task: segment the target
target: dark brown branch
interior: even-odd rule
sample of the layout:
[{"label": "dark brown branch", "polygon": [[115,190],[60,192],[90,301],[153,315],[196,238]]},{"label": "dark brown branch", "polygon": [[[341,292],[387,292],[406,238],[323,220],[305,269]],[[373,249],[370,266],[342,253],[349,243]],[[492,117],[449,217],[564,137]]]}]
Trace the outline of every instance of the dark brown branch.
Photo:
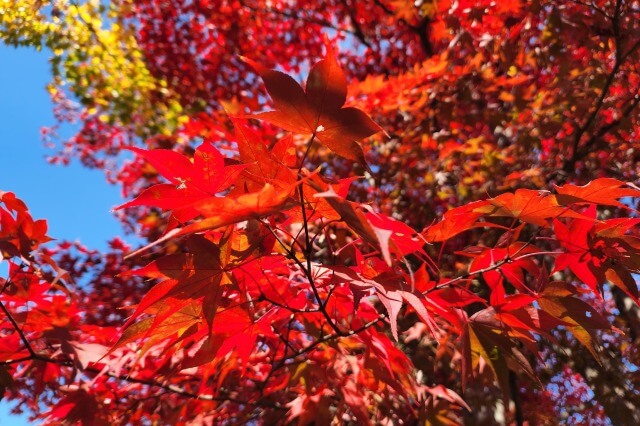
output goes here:
[{"label": "dark brown branch", "polygon": [[0,366],[5,366],[19,363],[28,361],[34,359],[32,355],[28,355],[26,356],[10,360],[0,362]]},{"label": "dark brown branch", "polygon": [[600,8],[596,5],[593,2],[589,4],[583,1],[577,0],[570,0],[571,3],[578,4],[583,6],[588,7],[594,10],[598,13],[602,15],[603,17],[611,19],[611,16],[604,11],[604,10]]},{"label": "dark brown branch", "polygon": [[394,14],[392,10],[388,7],[380,0],[374,0],[374,3],[382,9],[385,13],[389,15],[393,15]]},{"label": "dark brown branch", "polygon": [[511,393],[511,400],[513,401],[515,408],[515,415],[516,425],[520,426],[524,425],[524,419],[522,410],[519,386],[517,377],[514,371],[510,370],[509,373],[509,385]]},{"label": "dark brown branch", "polygon": [[414,33],[416,33],[419,38],[421,47],[427,56],[433,55],[433,47],[429,38],[430,34],[430,27],[431,19],[428,17],[423,17],[418,25],[414,26],[409,26]]},{"label": "dark brown branch", "polygon": [[[284,243],[271,227],[267,223],[262,222],[286,253],[288,258],[292,259],[304,274],[311,288],[318,305],[318,310],[325,318],[331,327],[338,335],[345,336],[351,335],[347,332],[344,332],[339,329],[328,313],[325,308],[326,303],[322,300],[316,287],[312,272],[312,267],[311,256],[312,246],[308,228],[308,219],[306,213],[303,188],[300,185],[299,192],[303,221],[303,229],[305,237],[305,253],[306,266],[298,258],[293,250]],[[315,138],[315,133],[307,143],[307,147],[298,170],[298,180],[302,179],[301,171],[311,146]]]},{"label": "dark brown branch", "polygon": [[[509,254],[504,258],[485,268],[471,272],[467,272],[444,283],[436,285],[432,288],[421,293],[425,295],[433,291],[448,287],[460,281],[462,281],[474,276],[480,275],[497,269],[507,263],[513,262],[531,255],[526,254],[522,256],[518,257],[519,253],[526,249],[534,240],[542,229],[541,227],[534,234],[525,244],[512,254]],[[535,255],[541,255],[545,253],[535,253]]]},{"label": "dark brown branch", "polygon": [[364,45],[369,48],[372,48],[366,37],[358,21],[357,13],[353,4],[349,4],[349,0],[341,0],[349,16],[351,23],[353,27],[353,33],[356,38]]},{"label": "dark brown branch", "polygon": [[618,71],[622,63],[616,61],[612,70],[609,74],[602,89],[601,93],[596,102],[595,108],[581,127],[575,132],[572,150],[572,157],[563,165],[563,170],[568,173],[574,169],[576,163],[580,158],[579,152],[580,152],[579,146],[583,135],[594,123],[597,116],[601,108]]},{"label": "dark brown branch", "polygon": [[586,142],[580,150],[579,155],[581,158],[587,155],[591,148],[596,145],[597,142],[610,131],[616,128],[622,121],[624,119],[630,116],[633,111],[640,103],[640,95],[635,95],[632,101],[619,117],[614,120],[610,123],[604,126]]},{"label": "dark brown branch", "polygon": [[[240,399],[229,396],[223,396],[203,395],[191,392],[183,388],[176,385],[160,383],[152,380],[140,379],[124,375],[116,375],[115,373],[107,372],[106,375],[115,379],[163,389],[174,394],[198,400],[222,402],[230,402],[243,405],[272,408],[282,410],[287,410],[278,404],[272,404],[261,402],[257,402]],[[84,370],[84,372],[92,372],[99,373],[102,371],[100,370],[90,367]]]},{"label": "dark brown branch", "polygon": [[627,52],[621,55],[621,61],[625,61],[630,56],[636,52],[640,47],[640,39],[638,39],[629,49]]},{"label": "dark brown branch", "polygon": [[287,326],[287,332],[286,337],[284,337],[280,334],[278,334],[278,337],[282,340],[286,347],[284,353],[286,357],[287,354],[288,349],[290,349],[294,352],[295,352],[295,348],[293,346],[290,341],[290,335],[292,327],[294,320],[293,315]]},{"label": "dark brown branch", "polygon": [[622,48],[622,36],[620,28],[620,17],[622,0],[617,0],[614,14],[612,18],[612,28],[615,44],[615,58],[614,65],[606,80],[601,92],[595,103],[595,107],[582,126],[578,128],[574,135],[572,151],[571,157],[565,162],[562,169],[565,174],[571,173],[575,167],[576,162],[588,154],[590,149],[597,140],[620,123],[619,119],[603,128],[591,137],[580,148],[580,143],[585,133],[595,124],[598,114],[603,106],[610,89],[620,69],[631,54],[640,48],[640,39],[627,51],[623,53]]},{"label": "dark brown branch", "polygon": [[460,275],[448,281],[441,284],[437,284],[432,288],[427,290],[422,293],[423,295],[427,295],[428,293],[448,287],[456,283],[470,278],[474,276],[480,275],[494,270],[499,268],[503,265],[514,260],[518,260],[511,257],[507,257],[503,259],[488,267],[471,272],[467,272]]},{"label": "dark brown branch", "polygon": [[[83,373],[88,373],[103,374],[113,379],[159,388],[165,390],[174,394],[194,399],[207,401],[230,402],[242,405],[271,408],[282,410],[287,410],[278,404],[273,404],[244,400],[230,396],[223,396],[205,395],[194,393],[176,385],[164,383],[149,379],[141,379],[123,374],[116,374],[112,372],[103,372],[103,370],[93,367],[87,367],[82,370]],[[76,365],[71,359],[56,359],[33,353],[35,354],[14,360],[2,362],[0,365],[6,365],[29,361],[38,361],[55,364],[67,367],[72,367]]]},{"label": "dark brown branch", "polygon": [[261,298],[265,301],[274,305],[280,308],[285,309],[291,312],[292,313],[304,314],[309,313],[316,313],[321,311],[318,309],[299,309],[293,308],[289,306],[275,301],[269,298],[261,291]]}]

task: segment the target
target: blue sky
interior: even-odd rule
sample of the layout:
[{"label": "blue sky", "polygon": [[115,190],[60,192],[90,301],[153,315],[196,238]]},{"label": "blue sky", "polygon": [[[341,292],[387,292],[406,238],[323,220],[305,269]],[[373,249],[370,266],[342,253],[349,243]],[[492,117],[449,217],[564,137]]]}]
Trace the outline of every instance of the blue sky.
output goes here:
[{"label": "blue sky", "polygon": [[[48,219],[49,235],[57,239],[78,240],[91,248],[105,249],[107,240],[122,233],[120,227],[109,211],[122,202],[118,188],[107,184],[102,172],[98,170],[88,170],[76,163],[66,167],[49,165],[44,159],[49,151],[41,144],[39,131],[41,127],[53,124],[52,106],[45,88],[49,78],[48,51],[38,52],[33,49],[15,49],[0,45],[0,127],[0,190],[13,192],[27,203],[34,218]],[[12,416],[8,414],[8,403],[0,401],[0,426],[19,426],[29,424],[24,416]],[[5,275],[7,270],[0,265],[0,274]]]},{"label": "blue sky", "polygon": [[93,248],[104,248],[106,239],[120,232],[119,224],[108,211],[122,201],[117,188],[107,184],[102,172],[98,170],[88,170],[76,163],[66,167],[49,165],[44,159],[51,151],[42,146],[39,132],[41,127],[53,124],[52,106],[45,88],[49,79],[48,52],[37,52],[32,49],[15,49],[2,46],[0,50],[0,92],[0,168],[0,190],[14,192],[27,203],[34,217],[48,219],[50,235],[57,238],[78,239]]}]

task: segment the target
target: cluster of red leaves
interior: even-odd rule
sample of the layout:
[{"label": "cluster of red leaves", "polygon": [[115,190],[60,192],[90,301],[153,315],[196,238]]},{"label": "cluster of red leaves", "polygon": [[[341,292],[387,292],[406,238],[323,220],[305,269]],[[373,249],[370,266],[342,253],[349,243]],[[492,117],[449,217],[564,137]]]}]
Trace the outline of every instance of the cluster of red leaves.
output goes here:
[{"label": "cluster of red leaves", "polygon": [[[140,38],[153,74],[165,78],[191,111],[216,105],[229,94],[246,89],[258,94],[257,84],[236,69],[250,65],[263,80],[275,110],[241,115],[259,104],[257,95],[230,112],[195,116],[180,131],[195,140],[204,139],[195,149],[131,149],[139,159],[119,177],[128,189],[165,178],[120,207],[143,226],[153,242],[136,253],[151,253],[152,261],[136,271],[117,244],[93,285],[94,292],[110,285],[112,293],[77,293],[99,310],[86,310],[55,288],[58,280],[30,269],[27,296],[14,300],[10,291],[0,296],[6,314],[1,325],[10,338],[2,365],[2,385],[11,386],[9,377],[33,381],[40,387],[27,392],[27,381],[15,387],[18,398],[42,395],[44,385],[58,393],[46,401],[48,421],[207,423],[277,422],[427,423],[458,424],[464,417],[475,386],[499,385],[506,401],[526,397],[525,408],[534,419],[547,415],[530,409],[536,400],[549,403],[548,394],[517,390],[518,380],[538,382],[542,344],[566,344],[558,335],[569,332],[597,361],[607,364],[599,341],[603,334],[620,332],[611,322],[612,309],[600,301],[612,287],[637,304],[639,295],[634,274],[640,272],[638,222],[630,207],[640,191],[623,178],[637,176],[625,156],[634,132],[633,111],[639,100],[622,90],[623,84],[639,85],[633,61],[638,49],[633,9],[624,1],[610,7],[597,2],[590,13],[580,4],[507,5],[503,2],[361,2],[352,9],[348,1],[322,8],[315,2],[276,2],[266,9],[250,1],[184,2],[137,2]],[[319,53],[317,40],[308,35],[294,45],[271,46],[273,35],[332,25],[327,13],[336,13],[337,21],[351,19],[354,36],[367,46],[363,61],[349,57],[353,75],[367,76],[376,62],[379,75],[352,86],[358,108],[347,105],[347,80],[332,50],[311,69],[304,88],[287,74],[267,68],[291,52],[287,72]],[[21,257],[32,268],[31,252],[45,239],[44,223],[32,221],[23,205],[4,193],[0,245],[4,258]],[[587,40],[596,53],[587,56],[586,47],[563,53],[560,40],[574,46],[577,32],[565,28],[586,25],[608,34]],[[106,299],[118,297],[124,289],[130,315],[110,312]],[[265,16],[293,16],[292,27],[275,31]],[[233,48],[208,49],[215,39],[262,60],[238,59]],[[349,168],[360,165],[380,188],[361,182]],[[371,111],[390,136],[361,142],[382,129],[360,109]],[[77,258],[53,252],[66,269],[78,268]],[[571,172],[590,184],[559,184]],[[150,139],[149,146],[171,147],[176,140]],[[531,187],[491,197],[482,194],[520,186]],[[90,159],[97,149],[117,145],[105,142],[85,148]],[[169,17],[193,16],[192,29]],[[207,15],[218,32],[210,32],[198,17]],[[412,68],[408,66],[430,55],[438,45],[441,53]],[[36,323],[26,305],[48,318]],[[361,202],[374,192],[381,207]],[[442,220],[426,226],[437,209],[444,213]],[[23,279],[14,266],[8,285]],[[81,254],[87,265],[98,263],[89,252]],[[383,170],[373,178],[367,159]],[[592,74],[605,84],[585,84]],[[59,377],[67,377],[73,384],[61,387]],[[603,156],[609,143],[619,150]],[[375,33],[380,45],[366,45]],[[601,178],[607,170],[621,179]],[[633,342],[624,355],[633,360]],[[419,365],[422,355],[434,365]],[[278,128],[255,124],[261,119]],[[591,71],[576,72],[576,64]]]},{"label": "cluster of red leaves", "polygon": [[[316,142],[351,160],[363,160],[358,140],[378,129],[362,111],[342,107],[346,91],[343,73],[330,53],[312,69],[305,90],[285,75],[256,65],[275,101],[275,111],[256,115],[304,137],[283,136],[274,143],[262,139],[240,119],[234,119],[237,156],[225,157],[210,140],[202,143],[189,158],[170,150],[133,150],[169,182],[154,185],[120,208],[147,206],[171,212],[167,234],[146,248],[179,238],[185,240],[175,253],[162,256],[124,277],[143,276],[157,281],[136,306],[119,339],[102,359],[94,354],[105,341],[84,346],[62,335],[72,311],[66,296],[43,296],[50,287],[31,284],[21,300],[14,299],[20,291],[2,293],[2,306],[15,307],[10,317],[20,325],[3,344],[17,346],[2,361],[13,366],[16,357],[47,366],[74,366],[91,377],[90,385],[114,386],[110,378],[122,378],[122,367],[128,368],[128,380],[182,395],[199,395],[172,418],[177,423],[188,420],[193,412],[206,418],[250,419],[259,414],[265,422],[285,412],[287,421],[302,423],[340,418],[362,423],[414,419],[424,421],[455,422],[465,402],[451,390],[423,382],[415,375],[411,360],[396,345],[423,335],[446,348],[451,340],[460,342],[449,362],[460,365],[462,381],[490,374],[508,396],[510,370],[537,380],[526,354],[536,355],[539,337],[552,339],[552,329],[565,327],[598,358],[597,331],[613,329],[605,314],[580,296],[585,291],[569,278],[559,282],[553,273],[570,271],[597,296],[606,282],[618,286],[637,303],[639,291],[631,274],[640,271],[640,245],[635,234],[639,219],[600,219],[596,206],[625,207],[619,200],[640,196],[640,191],[614,179],[598,179],[585,186],[566,184],[553,193],[522,189],[450,210],[440,222],[420,231],[345,197],[352,179],[332,181],[304,165]],[[22,204],[6,193],[3,202],[18,213],[3,212],[2,234],[16,255],[44,239],[45,225],[31,220]],[[76,387],[47,414],[52,421],[70,415],[85,422],[117,403],[83,386]],[[470,246],[457,254],[468,271],[453,277],[439,270],[439,260],[429,254],[461,233],[473,230],[499,236],[493,243]],[[61,358],[42,354],[34,342],[41,337],[61,339]],[[33,319],[44,302],[65,305],[63,318]],[[399,314],[426,328],[418,335],[398,323]],[[26,319],[19,314],[29,299],[38,305]],[[160,404],[157,413],[176,403],[170,398]],[[17,272],[11,281],[15,287],[21,282]],[[380,332],[388,326],[392,336]],[[41,308],[55,313],[53,305]]]}]

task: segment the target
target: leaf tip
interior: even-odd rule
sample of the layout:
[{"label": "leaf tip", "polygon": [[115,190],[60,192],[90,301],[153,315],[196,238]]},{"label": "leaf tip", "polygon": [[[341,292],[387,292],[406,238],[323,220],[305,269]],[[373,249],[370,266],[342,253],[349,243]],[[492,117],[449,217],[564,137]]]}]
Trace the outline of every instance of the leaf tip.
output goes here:
[{"label": "leaf tip", "polygon": [[265,68],[261,65],[255,61],[249,58],[242,55],[238,55],[238,58],[243,62],[252,67],[258,74],[262,74],[264,72]]}]

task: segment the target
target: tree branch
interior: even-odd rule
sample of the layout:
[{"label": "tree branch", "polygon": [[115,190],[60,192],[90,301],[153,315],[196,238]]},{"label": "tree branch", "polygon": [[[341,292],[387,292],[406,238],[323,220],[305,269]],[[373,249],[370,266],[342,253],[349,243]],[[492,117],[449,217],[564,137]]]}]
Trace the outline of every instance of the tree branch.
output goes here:
[{"label": "tree branch", "polygon": [[366,37],[358,21],[358,20],[355,8],[353,4],[349,4],[349,0],[341,0],[348,14],[354,30],[353,31],[354,36],[364,45],[369,48],[372,48]]},{"label": "tree branch", "polygon": [[[318,305],[320,311],[325,318],[332,329],[339,335],[348,335],[341,331],[326,310],[326,305],[320,296],[313,277],[312,270],[312,262],[311,258],[312,254],[312,247],[308,224],[309,221],[307,216],[304,196],[303,183],[298,188],[301,206],[301,210],[303,221],[303,226],[305,242],[305,251],[306,269],[303,265],[303,270],[306,276]],[[298,180],[302,181],[302,169],[310,148],[314,141],[315,137],[315,132],[307,143],[306,149],[298,170]]]},{"label": "tree branch", "polygon": [[[141,379],[127,375],[108,372],[92,367],[88,367],[81,370],[84,373],[91,373],[102,374],[115,379],[131,383],[135,383],[163,389],[174,394],[200,400],[224,402],[231,402],[243,405],[272,408],[282,410],[287,410],[278,404],[269,404],[261,402],[256,402],[244,400],[229,396],[220,397],[212,395],[203,395],[194,393],[176,385],[162,383],[149,379]],[[12,360],[0,362],[0,366],[13,364],[30,361],[38,361],[55,364],[67,367],[77,367],[77,363],[70,359],[56,359],[36,353],[18,324],[2,301],[0,301],[0,309],[4,312],[15,331],[18,333],[29,354],[30,355]]]},{"label": "tree branch", "polygon": [[429,38],[430,33],[429,26],[431,22],[430,18],[425,16],[421,20],[419,24],[415,26],[409,26],[412,30],[419,38],[421,47],[427,56],[433,56],[433,47]]},{"label": "tree branch", "polygon": [[[585,133],[595,124],[597,116],[604,104],[606,98],[618,72],[625,62],[634,52],[640,48],[640,40],[636,41],[632,47],[626,52],[622,53],[622,36],[620,28],[620,17],[622,0],[617,0],[613,17],[611,17],[613,34],[615,43],[615,58],[614,65],[606,80],[601,92],[595,103],[595,107],[582,126],[575,132],[574,137],[571,157],[563,165],[562,170],[567,174],[572,172],[575,167],[576,162],[588,154],[590,149],[599,137],[601,137],[620,123],[620,119],[602,128],[592,136],[580,148],[580,143]],[[639,103],[635,102],[632,109]]]},{"label": "tree branch", "polygon": [[12,326],[16,332],[19,336],[25,347],[29,353],[31,358],[37,357],[37,354],[31,346],[23,331],[15,320],[10,312],[6,307],[0,299],[0,309],[4,312]]},{"label": "tree branch", "polygon": [[[406,26],[419,37],[420,43],[423,50],[427,56],[433,55],[433,47],[429,38],[429,26],[432,20],[425,15],[416,26],[408,22],[404,19],[398,19],[398,22]],[[386,14],[391,16],[396,14],[380,0],[374,0],[374,3],[383,10]]]},{"label": "tree branch", "polygon": [[329,341],[343,337],[356,335],[377,324],[387,318],[387,314],[379,314],[378,318],[369,322],[358,328],[345,333],[339,334],[338,333],[322,336],[317,340],[305,347],[291,354],[280,359],[277,365],[272,369],[276,370],[285,366],[287,361],[295,358],[308,352],[312,351],[320,345]]},{"label": "tree branch", "polygon": [[[84,374],[89,373],[101,374],[117,380],[159,388],[174,394],[194,399],[206,401],[226,402],[230,402],[243,405],[272,408],[282,410],[287,409],[276,403],[272,404],[264,402],[245,400],[230,396],[219,396],[198,394],[187,390],[177,385],[163,383],[150,379],[142,379],[123,374],[117,374],[93,367],[88,367],[81,370]],[[32,361],[38,361],[55,364],[67,367],[73,367],[76,365],[74,361],[69,359],[56,359],[36,354],[9,361],[0,362],[0,365],[9,365],[21,362]]]}]

